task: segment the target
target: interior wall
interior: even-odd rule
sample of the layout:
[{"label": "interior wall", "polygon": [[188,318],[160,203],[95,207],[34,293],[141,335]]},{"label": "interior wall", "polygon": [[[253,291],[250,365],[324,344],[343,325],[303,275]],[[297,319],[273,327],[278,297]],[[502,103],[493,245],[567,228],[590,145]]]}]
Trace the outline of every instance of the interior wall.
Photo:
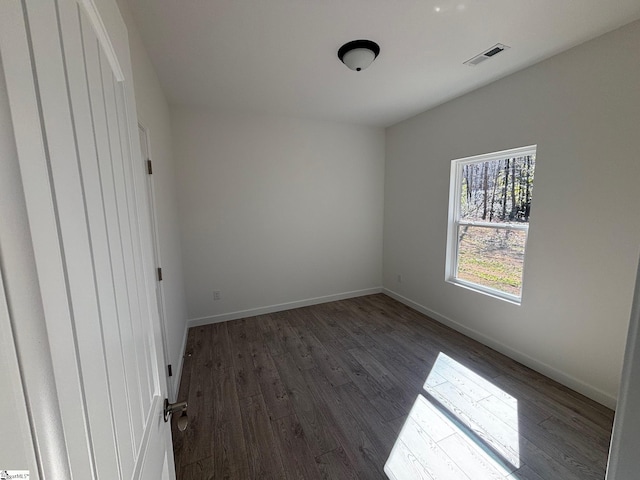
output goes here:
[{"label": "interior wall", "polygon": [[[344,294],[353,295],[381,287],[384,171],[384,130],[376,128],[293,118],[250,115],[234,115],[174,108],[172,115],[175,153],[180,162],[178,172],[181,228],[189,319],[204,321],[221,320],[267,308],[282,309],[284,304],[328,300]],[[213,300],[215,290],[220,291],[220,300]]]},{"label": "interior wall", "polygon": [[[151,158],[153,162],[153,177],[155,194],[158,236],[163,274],[162,282],[169,358],[175,372],[179,372],[186,338],[186,328],[187,312],[183,278],[182,260],[177,205],[176,174],[171,134],[170,113],[168,104],[161,87],[158,77],[139,34],[126,0],[117,0],[120,10],[128,30],[138,118],[139,122],[148,130]],[[179,375],[174,375],[172,388],[173,394],[177,394]]]},{"label": "interior wall", "polygon": [[[546,374],[610,406],[614,406],[619,385],[639,249],[640,217],[636,212],[640,159],[640,56],[640,22],[635,22],[387,129],[386,148],[384,252],[384,286],[396,296]],[[518,306],[447,283],[444,277],[450,166],[453,159],[533,144],[538,145],[534,192],[525,270],[522,304]],[[490,62],[474,68],[490,68]]]}]

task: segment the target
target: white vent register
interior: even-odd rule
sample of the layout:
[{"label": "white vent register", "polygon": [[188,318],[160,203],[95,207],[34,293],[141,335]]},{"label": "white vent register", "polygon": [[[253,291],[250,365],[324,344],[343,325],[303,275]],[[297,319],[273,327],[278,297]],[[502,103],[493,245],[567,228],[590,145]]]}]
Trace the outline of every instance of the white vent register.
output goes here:
[{"label": "white vent register", "polygon": [[485,51],[462,63],[469,66],[475,66],[485,61],[490,59],[506,50],[510,48],[509,46],[502,44],[498,43]]}]

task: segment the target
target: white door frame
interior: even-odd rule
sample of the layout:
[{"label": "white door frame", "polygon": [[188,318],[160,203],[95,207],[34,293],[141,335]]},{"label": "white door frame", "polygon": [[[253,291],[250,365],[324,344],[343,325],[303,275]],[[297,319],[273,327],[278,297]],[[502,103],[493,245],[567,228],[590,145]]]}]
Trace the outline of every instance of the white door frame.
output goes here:
[{"label": "white door frame", "polygon": [[[174,390],[173,385],[169,378],[168,366],[172,363],[169,356],[166,313],[163,283],[160,278],[156,275],[156,291],[158,311],[160,319],[165,368],[164,372],[167,382],[170,401],[175,401],[177,394]],[[149,215],[151,223],[151,234],[153,245],[153,255],[155,262],[156,268],[162,269],[162,262],[158,226],[158,219],[156,211],[156,199],[153,174],[147,171],[146,181],[146,189],[149,206]],[[151,141],[149,129],[148,130],[139,119],[138,124],[138,128],[145,137],[140,136],[141,148],[141,162],[144,169],[148,169],[147,162],[153,163],[151,151]]]},{"label": "white door frame", "polygon": [[637,274],[623,366],[622,375],[612,435],[611,445],[607,469],[606,480],[631,480],[637,478],[640,465],[638,458],[638,443],[640,439],[640,413],[637,408],[640,403],[640,265],[639,263]]}]

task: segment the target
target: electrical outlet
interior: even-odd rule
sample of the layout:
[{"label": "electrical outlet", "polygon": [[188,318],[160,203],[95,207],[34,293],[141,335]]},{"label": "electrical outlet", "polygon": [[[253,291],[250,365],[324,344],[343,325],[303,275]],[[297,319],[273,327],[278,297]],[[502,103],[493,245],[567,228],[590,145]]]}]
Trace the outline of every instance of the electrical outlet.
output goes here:
[{"label": "electrical outlet", "polygon": [[397,274],[397,283],[402,283],[402,276],[401,274]]},{"label": "electrical outlet", "polygon": [[221,296],[221,292],[218,290],[214,290],[213,293],[213,297],[214,301],[216,301],[220,300]]}]

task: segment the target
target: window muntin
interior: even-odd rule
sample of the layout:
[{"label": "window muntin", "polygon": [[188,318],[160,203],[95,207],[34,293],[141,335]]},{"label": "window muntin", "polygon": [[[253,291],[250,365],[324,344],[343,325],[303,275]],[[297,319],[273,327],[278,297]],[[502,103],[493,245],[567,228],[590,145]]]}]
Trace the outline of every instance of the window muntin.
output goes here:
[{"label": "window muntin", "polygon": [[524,260],[533,192],[533,180],[535,168],[536,146],[531,146],[452,161],[446,272],[446,280],[488,294],[517,303],[521,301]]}]

